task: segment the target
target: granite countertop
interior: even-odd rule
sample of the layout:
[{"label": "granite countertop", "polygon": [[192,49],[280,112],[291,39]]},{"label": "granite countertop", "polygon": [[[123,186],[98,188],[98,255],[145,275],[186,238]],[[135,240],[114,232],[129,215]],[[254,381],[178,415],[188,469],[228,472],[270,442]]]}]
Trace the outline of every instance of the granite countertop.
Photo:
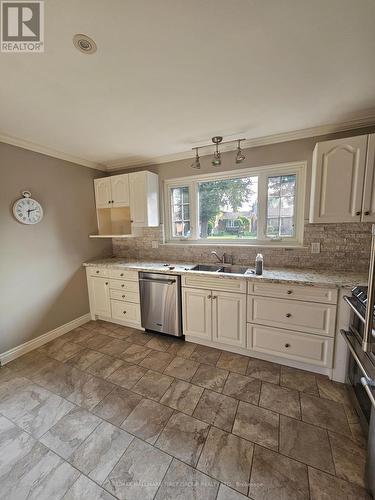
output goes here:
[{"label": "granite countertop", "polygon": [[199,271],[190,271],[197,264],[191,263],[183,263],[143,261],[132,261],[121,258],[107,258],[87,262],[83,264],[84,266],[107,267],[126,269],[131,269],[139,271],[152,271],[162,273],[187,274],[194,274],[219,277],[222,279],[245,279],[251,281],[258,281],[274,283],[291,284],[299,284],[332,288],[351,288],[357,285],[367,285],[367,274],[341,271],[337,272],[331,272],[328,270],[323,270],[319,271],[311,269],[279,268],[266,268],[262,276],[255,276],[250,267],[246,274],[228,274]]}]

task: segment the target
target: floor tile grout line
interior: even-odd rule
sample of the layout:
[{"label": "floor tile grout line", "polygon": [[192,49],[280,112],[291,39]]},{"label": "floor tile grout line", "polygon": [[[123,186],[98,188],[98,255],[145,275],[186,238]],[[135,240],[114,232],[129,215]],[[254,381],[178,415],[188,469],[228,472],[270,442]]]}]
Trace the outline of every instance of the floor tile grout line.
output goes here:
[{"label": "floor tile grout line", "polygon": [[[73,404],[77,404],[75,403],[55,392],[50,390],[49,388],[45,388],[45,387],[35,382],[31,379],[27,377],[23,377],[26,378],[37,385],[38,385],[42,388],[60,397]],[[301,421],[309,425],[311,425],[320,429],[327,430],[327,428],[314,424],[307,422],[303,420],[296,419],[293,417],[286,415],[288,418],[292,418],[294,420],[301,422]],[[111,383],[116,386],[121,387],[123,387],[116,384],[112,382],[109,381],[107,382]],[[132,389],[136,384],[137,382],[129,389],[133,393]],[[76,406],[78,406],[85,409],[89,411],[88,408],[83,407],[79,405]],[[115,388],[115,387],[109,391],[112,392]],[[65,364],[62,362],[58,362],[63,365]],[[91,381],[94,376],[90,376],[93,377],[90,379]],[[99,378],[100,380],[100,377],[95,377],[95,378]],[[259,405],[255,405],[253,406],[258,406],[259,408]],[[220,393],[217,392],[217,394],[222,394]],[[98,404],[102,401],[101,399]],[[83,372],[80,370],[82,373],[86,373],[84,372]],[[104,379],[102,379],[106,381],[108,380]],[[200,386],[195,386],[198,387],[202,387]],[[106,395],[105,397],[102,399],[105,399]],[[150,399],[152,398],[148,398],[146,399]],[[246,404],[250,404],[252,403],[248,403]],[[165,405],[163,406],[167,406],[169,405]],[[269,410],[267,411],[271,411],[273,410]],[[277,413],[279,412],[275,412],[273,413]],[[217,391],[214,391],[212,392],[216,392]],[[135,365],[133,366],[138,366],[136,365]],[[193,384],[191,385],[196,385],[194,384]],[[137,393],[136,393],[134,394],[139,394]],[[235,398],[233,399],[238,399],[236,398]],[[185,413],[183,412],[182,412],[180,413]]]},{"label": "floor tile grout line", "polygon": [[[55,392],[50,390],[50,389],[43,386],[37,383],[30,378],[24,376],[24,378],[26,378],[37,385],[38,385],[44,389],[60,397],[73,404],[77,404],[75,403]],[[305,424],[311,425],[320,429],[327,430],[327,428],[316,424],[313,424],[304,420],[295,419],[295,418],[288,415],[284,415],[288,417],[288,418],[292,418],[292,419],[297,421],[307,423]],[[119,385],[114,382],[108,381],[107,379],[103,379],[100,377],[95,377],[94,375],[88,374],[85,372],[76,368],[78,370],[87,375],[91,376],[90,381],[93,378],[101,379],[118,387],[124,387]],[[126,389],[132,391],[130,392],[135,392],[132,390],[137,383],[138,381],[129,389],[125,388]],[[54,361],[56,361],[62,365],[65,365],[65,363],[57,360]],[[89,411],[88,408],[83,407],[79,405],[76,406],[78,406],[85,409]],[[220,395],[223,394],[216,391],[212,391],[215,392]],[[115,388],[115,387],[109,391],[112,392]],[[273,411],[275,413],[279,413],[272,410],[267,410],[269,411]],[[195,385],[197,387],[201,387],[194,384],[191,385]],[[259,407],[259,402],[258,405],[253,405]],[[102,401],[101,399],[98,404]],[[262,380],[261,382],[263,383],[264,381]],[[137,365],[132,365],[135,366],[139,366]],[[250,404],[252,403],[248,403],[246,404]],[[167,406],[169,405],[165,405],[163,406]],[[139,393],[134,393],[137,394]],[[152,398],[147,398],[150,399]],[[233,398],[236,399],[238,398]],[[183,413],[185,412],[180,412]],[[302,414],[301,417],[302,419]],[[51,359],[53,359],[52,357]],[[190,381],[189,383],[191,383]],[[205,387],[204,389],[206,389]],[[298,392],[300,392],[299,390]],[[108,394],[110,394],[109,392]],[[96,404],[95,406],[97,406]],[[340,432],[339,434],[341,434]],[[343,433],[342,435],[344,435]],[[260,396],[259,397],[260,399]]]},{"label": "floor tile grout line", "polygon": [[[339,477],[334,474],[330,473],[325,470],[312,466],[292,457],[289,456],[279,452],[280,455],[290,459],[299,463],[303,465],[308,469],[309,467],[329,475],[333,477]],[[159,450],[168,455],[173,459],[175,458],[185,464],[201,472],[196,466],[192,466],[186,462],[157,447],[158,446],[153,445],[134,435],[133,436],[133,443],[134,438],[138,439],[147,444],[154,447]],[[56,454],[60,458],[80,472],[80,473],[84,475],[90,480],[96,483],[96,484],[104,489],[101,485],[81,471],[75,467],[67,460],[53,450],[52,450],[47,446],[42,443],[40,443],[44,446],[49,450]],[[13,424],[21,430],[31,436],[34,440],[39,442],[39,440],[35,438],[28,432],[23,429],[7,417],[3,415],[3,417]],[[245,438],[241,438],[253,444],[255,450],[255,446],[259,446],[269,451],[273,451],[274,453],[278,453],[273,450],[257,443],[251,441]],[[225,484],[216,478],[206,473],[206,475],[210,477],[215,480],[220,482],[220,484]],[[358,485],[349,481],[338,478],[344,481],[349,484]],[[216,426],[210,425],[210,429],[212,427],[218,428]],[[111,494],[113,494],[107,490],[105,490]],[[236,435],[234,436],[241,437]],[[203,451],[204,445],[202,449]],[[173,414],[171,417],[172,418]],[[218,429],[221,430],[223,429]],[[130,442],[129,445],[130,447]],[[113,468],[111,471],[112,472]]]},{"label": "floor tile grout line", "polygon": [[[44,388],[46,387],[40,386],[44,389],[52,393],[53,395],[53,391],[49,391],[51,390],[49,389]],[[36,384],[37,383],[33,381],[35,380],[29,379],[32,383]],[[303,464],[307,466],[307,467],[311,467],[311,466],[307,464]],[[66,364],[63,362],[59,361],[59,363]],[[115,388],[115,387],[114,387],[111,392],[116,389]],[[63,397],[58,394],[56,394],[60,397]],[[27,432],[23,430],[25,429],[21,429],[25,432]],[[308,424],[311,425],[315,425],[313,424]],[[294,417],[290,417],[288,418],[292,418]],[[351,484],[354,484],[352,483],[348,482]],[[293,460],[295,460],[294,457]],[[24,377],[27,378],[29,377]],[[300,392],[302,391],[297,391]],[[65,399],[67,398],[62,398]],[[92,410],[87,410],[90,411]],[[38,383],[37,385],[39,385]],[[218,394],[220,394],[219,392]],[[237,399],[236,397],[235,399]],[[69,401],[68,399],[67,401]],[[77,406],[79,406],[78,404]],[[326,428],[325,430],[327,430]],[[303,463],[302,461],[301,463]],[[319,470],[318,468],[317,470]],[[337,477],[336,475],[335,477]]]}]

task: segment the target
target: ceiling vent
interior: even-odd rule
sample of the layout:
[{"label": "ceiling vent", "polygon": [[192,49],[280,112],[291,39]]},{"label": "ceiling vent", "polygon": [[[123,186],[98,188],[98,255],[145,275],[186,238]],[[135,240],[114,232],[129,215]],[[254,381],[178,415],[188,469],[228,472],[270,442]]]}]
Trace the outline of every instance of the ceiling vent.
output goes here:
[{"label": "ceiling vent", "polygon": [[97,46],[94,40],[88,36],[83,34],[76,34],[73,38],[73,42],[75,47],[81,52],[85,54],[92,54],[96,52],[97,50]]}]

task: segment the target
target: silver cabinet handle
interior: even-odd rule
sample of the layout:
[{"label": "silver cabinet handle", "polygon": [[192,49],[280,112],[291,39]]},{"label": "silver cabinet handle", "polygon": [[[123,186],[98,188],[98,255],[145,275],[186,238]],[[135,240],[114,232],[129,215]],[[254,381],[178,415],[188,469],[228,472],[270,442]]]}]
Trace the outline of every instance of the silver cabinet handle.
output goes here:
[{"label": "silver cabinet handle", "polygon": [[208,295],[207,298],[208,299],[212,299],[212,295]]},{"label": "silver cabinet handle", "polygon": [[289,318],[293,315],[290,313],[286,313],[285,317],[286,316],[288,318]]},{"label": "silver cabinet handle", "polygon": [[217,299],[217,296],[212,296],[212,299]]},{"label": "silver cabinet handle", "polygon": [[127,312],[128,311],[123,311],[123,314],[126,314]]},{"label": "silver cabinet handle", "polygon": [[293,293],[293,291],[292,290],[288,290],[287,293],[288,295],[289,293],[289,295]]}]

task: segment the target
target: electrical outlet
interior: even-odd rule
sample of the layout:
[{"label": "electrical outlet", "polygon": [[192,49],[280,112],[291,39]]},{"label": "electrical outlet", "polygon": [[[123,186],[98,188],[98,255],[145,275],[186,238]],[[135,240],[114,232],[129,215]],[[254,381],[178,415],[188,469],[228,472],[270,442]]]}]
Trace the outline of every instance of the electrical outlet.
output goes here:
[{"label": "electrical outlet", "polygon": [[157,240],[153,240],[155,241],[152,241],[152,247],[153,249],[157,249],[159,245],[159,242]]},{"label": "electrical outlet", "polygon": [[311,243],[311,253],[314,254],[319,254],[321,250],[321,246],[320,242],[315,242]]}]

